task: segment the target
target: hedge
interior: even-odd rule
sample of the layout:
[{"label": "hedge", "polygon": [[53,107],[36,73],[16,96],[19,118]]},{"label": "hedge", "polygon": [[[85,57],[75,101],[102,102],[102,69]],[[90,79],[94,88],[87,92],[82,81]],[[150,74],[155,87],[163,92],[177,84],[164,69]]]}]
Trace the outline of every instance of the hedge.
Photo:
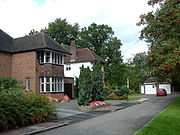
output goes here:
[{"label": "hedge", "polygon": [[[20,89],[19,84],[20,83],[15,80],[10,78],[0,78],[0,84],[1,88],[0,95],[0,131],[2,131],[10,129],[17,128],[27,125],[39,123],[52,120],[56,117],[55,109],[54,104],[50,102],[48,98],[42,95],[36,95],[32,93],[27,93]],[[6,81],[13,82],[12,84]]]}]

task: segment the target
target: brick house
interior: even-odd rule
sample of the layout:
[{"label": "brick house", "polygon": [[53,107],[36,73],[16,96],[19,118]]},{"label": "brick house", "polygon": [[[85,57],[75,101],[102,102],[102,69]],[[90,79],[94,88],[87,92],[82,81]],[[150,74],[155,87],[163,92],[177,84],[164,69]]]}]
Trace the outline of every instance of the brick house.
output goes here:
[{"label": "brick house", "polygon": [[70,54],[68,51],[63,48],[56,42],[45,33],[39,33],[35,35],[31,36],[26,36],[18,38],[13,38],[1,30],[0,31],[0,77],[12,77],[20,81],[27,91],[32,91],[37,94],[42,94],[46,95],[50,97],[55,97],[59,98],[63,96],[63,95],[67,93],[69,97],[73,98],[73,87],[74,79],[69,77],[69,78],[64,76],[64,57]]}]

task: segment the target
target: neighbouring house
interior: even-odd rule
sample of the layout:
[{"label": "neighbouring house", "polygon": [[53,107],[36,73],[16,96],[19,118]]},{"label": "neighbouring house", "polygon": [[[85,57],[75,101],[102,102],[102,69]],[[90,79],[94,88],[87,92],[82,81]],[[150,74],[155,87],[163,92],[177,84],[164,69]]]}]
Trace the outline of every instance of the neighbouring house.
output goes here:
[{"label": "neighbouring house", "polygon": [[32,91],[37,94],[43,94],[50,97],[54,97],[59,98],[67,94],[71,98],[73,98],[74,79],[70,77],[65,77],[64,72],[64,57],[71,54],[63,48],[56,42],[45,33],[42,32],[35,35],[30,36],[26,36],[18,38],[13,38],[4,32],[5,31],[0,30],[0,77],[12,77],[20,81],[27,91]]},{"label": "neighbouring house", "polygon": [[[104,72],[104,67],[103,65],[106,64],[105,60],[99,56],[93,51],[88,48],[83,48],[77,49],[75,40],[73,39],[70,40],[70,45],[61,44],[61,46],[72,54],[66,57],[65,58],[65,62],[64,60],[65,65],[64,72],[66,77],[73,77],[74,79],[79,78],[80,72],[80,68],[81,68],[83,64],[85,68],[88,67],[92,70],[93,64],[97,62],[100,62],[102,64],[102,72]],[[102,79],[104,80],[104,76]]]},{"label": "neighbouring house", "polygon": [[156,77],[152,77],[148,78],[147,80],[145,80],[144,84],[140,86],[141,95],[142,94],[156,94],[157,89],[162,88],[164,88],[166,90],[167,94],[171,94],[172,92],[171,88],[171,84],[165,83],[159,83],[158,78]]}]

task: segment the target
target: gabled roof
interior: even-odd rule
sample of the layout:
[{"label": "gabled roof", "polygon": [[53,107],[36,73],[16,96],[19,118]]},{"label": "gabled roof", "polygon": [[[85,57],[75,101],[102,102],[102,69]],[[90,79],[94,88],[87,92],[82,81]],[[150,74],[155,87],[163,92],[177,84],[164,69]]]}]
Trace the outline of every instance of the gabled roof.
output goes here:
[{"label": "gabled roof", "polygon": [[6,33],[0,29],[0,51],[11,52],[12,50],[13,38]]},{"label": "gabled roof", "polygon": [[49,49],[57,51],[64,53],[69,54],[69,52],[63,48],[56,42],[50,37],[46,34],[42,32],[35,35],[29,36],[27,36],[23,37],[14,39],[13,52],[17,52],[28,51],[40,49]]},{"label": "gabled roof", "polygon": [[30,36],[26,36],[14,39],[1,30],[0,31],[0,51],[5,51],[13,53],[23,52],[36,50],[41,49],[48,49],[60,52],[67,54],[70,54],[69,51],[66,50],[62,47],[50,37],[46,34],[42,32],[35,35]]},{"label": "gabled roof", "polygon": [[[82,49],[77,49],[76,52],[76,59],[72,61],[71,60],[70,58],[72,57],[70,56],[65,57],[65,63],[73,63],[88,62],[94,62],[98,61],[102,63],[106,63],[104,59],[99,56],[93,51],[88,48],[80,48]],[[63,48],[67,48],[68,49],[69,47],[67,45],[62,45],[65,47]]]},{"label": "gabled roof", "polygon": [[156,77],[152,77],[148,78],[148,79],[143,82],[145,83],[154,83],[158,82],[158,78]]}]

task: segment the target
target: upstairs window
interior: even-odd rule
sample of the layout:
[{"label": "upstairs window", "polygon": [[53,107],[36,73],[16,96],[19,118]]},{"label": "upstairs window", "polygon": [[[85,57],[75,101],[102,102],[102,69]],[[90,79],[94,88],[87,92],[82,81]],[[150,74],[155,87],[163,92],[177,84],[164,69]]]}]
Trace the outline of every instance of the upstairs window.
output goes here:
[{"label": "upstairs window", "polygon": [[40,52],[40,63],[43,64],[49,63],[52,64],[63,65],[64,63],[64,56],[61,54],[53,52],[47,51],[42,51],[44,52]]},{"label": "upstairs window", "polygon": [[66,71],[67,71],[71,70],[71,66],[70,65],[66,65]]}]

